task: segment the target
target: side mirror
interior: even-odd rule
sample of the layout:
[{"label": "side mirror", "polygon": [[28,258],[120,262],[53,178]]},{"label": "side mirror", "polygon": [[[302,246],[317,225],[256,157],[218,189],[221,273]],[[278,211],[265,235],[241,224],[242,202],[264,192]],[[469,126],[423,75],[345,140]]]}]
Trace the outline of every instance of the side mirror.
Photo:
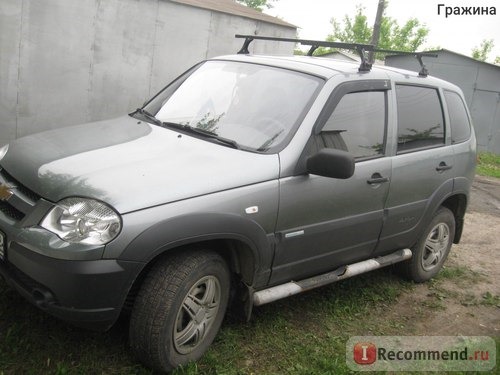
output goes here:
[{"label": "side mirror", "polygon": [[317,153],[309,157],[306,162],[307,170],[308,173],[332,178],[343,179],[349,179],[354,173],[355,165],[353,156],[345,151],[334,149],[324,148]]}]

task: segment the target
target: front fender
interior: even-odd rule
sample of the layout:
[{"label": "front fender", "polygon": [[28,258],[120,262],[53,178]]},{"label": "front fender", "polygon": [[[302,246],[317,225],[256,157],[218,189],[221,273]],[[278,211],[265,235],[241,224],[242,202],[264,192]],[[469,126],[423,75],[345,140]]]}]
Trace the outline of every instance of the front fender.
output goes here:
[{"label": "front fender", "polygon": [[225,213],[208,213],[196,213],[183,215],[166,219],[155,224],[138,235],[125,249],[120,256],[121,260],[149,263],[153,259],[170,250],[182,246],[212,240],[236,240],[244,243],[251,252],[253,265],[253,276],[264,273],[270,269],[273,257],[273,249],[272,242],[262,227],[254,221],[235,214]]}]

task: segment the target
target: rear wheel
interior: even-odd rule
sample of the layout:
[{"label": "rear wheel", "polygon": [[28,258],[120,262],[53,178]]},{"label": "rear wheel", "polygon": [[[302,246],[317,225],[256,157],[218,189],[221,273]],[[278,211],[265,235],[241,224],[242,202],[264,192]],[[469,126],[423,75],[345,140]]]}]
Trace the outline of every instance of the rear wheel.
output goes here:
[{"label": "rear wheel", "polygon": [[158,371],[169,371],[180,365],[199,359],[209,347],[216,335],[221,325],[226,309],[229,295],[230,281],[229,271],[224,259],[214,252],[204,251],[197,251],[177,255],[163,260],[154,266],[146,278],[135,301],[130,324],[130,346],[141,361]]},{"label": "rear wheel", "polygon": [[412,258],[397,265],[404,276],[416,282],[424,282],[435,276],[441,269],[447,257],[453,242],[455,231],[455,219],[453,213],[445,207],[441,207],[435,214],[433,218],[417,243],[412,249],[413,254]]}]

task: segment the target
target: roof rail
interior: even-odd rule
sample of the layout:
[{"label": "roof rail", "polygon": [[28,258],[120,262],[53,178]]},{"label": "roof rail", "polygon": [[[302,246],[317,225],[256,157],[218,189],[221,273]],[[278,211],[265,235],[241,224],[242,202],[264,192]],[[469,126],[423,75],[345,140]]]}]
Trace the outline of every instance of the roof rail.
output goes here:
[{"label": "roof rail", "polygon": [[337,48],[342,49],[353,50],[357,52],[360,58],[361,62],[358,72],[367,72],[371,70],[372,64],[367,60],[366,52],[374,52],[398,54],[411,55],[415,56],[419,62],[421,69],[418,76],[425,77],[428,75],[428,71],[422,61],[422,57],[438,57],[435,53],[416,52],[394,51],[390,50],[376,49],[372,44],[346,43],[340,42],[322,41],[288,38],[236,34],[235,38],[246,39],[237,54],[249,54],[248,47],[253,40],[261,40],[296,43],[310,47],[307,55],[312,57],[315,50],[320,47]]}]

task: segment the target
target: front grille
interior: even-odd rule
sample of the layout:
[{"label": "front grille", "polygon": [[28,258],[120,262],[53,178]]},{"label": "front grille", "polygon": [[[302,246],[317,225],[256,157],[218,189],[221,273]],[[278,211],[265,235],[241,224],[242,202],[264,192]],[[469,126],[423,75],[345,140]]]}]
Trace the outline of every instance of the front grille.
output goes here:
[{"label": "front grille", "polygon": [[11,185],[15,186],[17,191],[19,192],[34,203],[38,201],[41,197],[37,194],[31,190],[29,189],[18,181],[4,169],[0,169],[0,174],[3,179]]},{"label": "front grille", "polygon": [[25,214],[20,211],[8,203],[9,202],[0,201],[0,212],[1,212],[7,216],[17,221],[18,221],[22,220],[25,216]]},{"label": "front grille", "polygon": [[9,191],[13,193],[13,195],[5,200],[0,201],[0,212],[9,218],[15,221],[22,221],[28,213],[41,197],[18,181],[9,173],[4,169],[0,167],[0,183],[9,185]]}]

